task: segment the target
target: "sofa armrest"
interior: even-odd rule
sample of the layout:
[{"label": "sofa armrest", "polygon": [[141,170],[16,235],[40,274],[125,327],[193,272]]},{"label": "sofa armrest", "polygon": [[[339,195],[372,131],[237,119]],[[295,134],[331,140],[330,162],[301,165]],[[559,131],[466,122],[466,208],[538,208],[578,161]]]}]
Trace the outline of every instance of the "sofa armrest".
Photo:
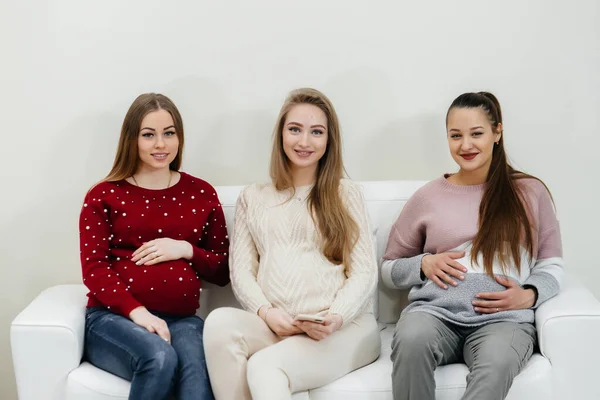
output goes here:
[{"label": "sofa armrest", "polygon": [[12,352],[19,400],[32,400],[43,399],[56,400],[65,398],[64,390],[68,374],[80,365],[83,352],[86,297],[87,289],[83,284],[54,286],[45,290],[24,309],[12,322],[10,334]]},{"label": "sofa armrest", "polygon": [[600,347],[596,345],[600,334],[600,303],[593,295],[578,279],[571,275],[567,275],[560,293],[540,306],[535,313],[535,321],[538,333],[540,352],[549,360],[552,365],[555,399],[573,398],[578,399],[600,399],[600,387],[597,383],[597,363],[600,358]]}]

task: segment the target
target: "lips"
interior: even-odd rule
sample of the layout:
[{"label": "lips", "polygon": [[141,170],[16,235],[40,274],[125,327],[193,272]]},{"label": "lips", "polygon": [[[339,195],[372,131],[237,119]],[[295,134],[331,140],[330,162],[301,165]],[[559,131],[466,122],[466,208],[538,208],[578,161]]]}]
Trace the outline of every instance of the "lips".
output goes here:
[{"label": "lips", "polygon": [[153,158],[157,159],[158,160],[164,160],[168,158],[169,153],[155,153],[151,154]]},{"label": "lips", "polygon": [[304,158],[310,157],[314,152],[310,151],[303,151],[295,150],[295,152],[299,157]]},{"label": "lips", "polygon": [[461,154],[460,156],[464,159],[468,161],[472,160],[479,154],[477,153],[469,153],[465,154]]}]

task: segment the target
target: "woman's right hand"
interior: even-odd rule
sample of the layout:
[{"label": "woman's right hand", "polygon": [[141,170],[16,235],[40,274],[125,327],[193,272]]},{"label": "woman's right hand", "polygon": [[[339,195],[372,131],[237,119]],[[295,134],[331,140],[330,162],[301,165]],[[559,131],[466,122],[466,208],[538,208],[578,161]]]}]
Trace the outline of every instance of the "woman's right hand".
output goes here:
[{"label": "woman's right hand", "polygon": [[141,306],[134,309],[130,312],[129,317],[134,323],[148,330],[149,332],[158,334],[161,338],[169,343],[171,342],[170,332],[167,325],[165,321],[149,312],[145,307]]},{"label": "woman's right hand", "polygon": [[277,335],[283,337],[295,335],[304,332],[300,328],[294,325],[294,319],[284,311],[274,307],[271,308],[263,306],[259,312],[259,316],[264,319],[269,328]]},{"label": "woman's right hand", "polygon": [[421,265],[421,269],[424,275],[443,289],[447,289],[448,287],[444,282],[457,287],[457,282],[452,277],[462,280],[464,279],[464,274],[468,271],[464,266],[456,261],[455,260],[464,257],[465,253],[463,252],[446,252],[433,255],[427,255],[422,258]]}]

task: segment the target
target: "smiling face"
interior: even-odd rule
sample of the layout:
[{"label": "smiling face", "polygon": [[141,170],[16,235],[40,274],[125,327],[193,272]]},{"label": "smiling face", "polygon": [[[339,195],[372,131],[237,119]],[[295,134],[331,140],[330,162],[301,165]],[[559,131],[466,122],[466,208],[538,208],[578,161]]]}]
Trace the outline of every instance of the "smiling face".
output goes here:
[{"label": "smiling face", "polygon": [[455,162],[459,165],[461,173],[475,173],[479,172],[484,176],[486,176],[491,164],[494,145],[500,140],[501,124],[494,130],[485,111],[479,107],[474,108],[452,108],[448,114],[447,123],[447,135],[450,153]]},{"label": "smiling face", "polygon": [[328,140],[327,119],[326,115],[319,107],[309,104],[297,104],[291,108],[287,114],[282,131],[282,135],[283,149],[289,161],[292,173],[296,172],[300,170],[313,172],[315,175],[320,160],[326,152]]},{"label": "smiling face", "polygon": [[143,118],[140,128],[138,139],[138,153],[140,161],[138,171],[143,170],[153,170],[168,169],[170,164],[178,154],[179,141],[171,114],[167,110],[160,109],[149,113]]}]

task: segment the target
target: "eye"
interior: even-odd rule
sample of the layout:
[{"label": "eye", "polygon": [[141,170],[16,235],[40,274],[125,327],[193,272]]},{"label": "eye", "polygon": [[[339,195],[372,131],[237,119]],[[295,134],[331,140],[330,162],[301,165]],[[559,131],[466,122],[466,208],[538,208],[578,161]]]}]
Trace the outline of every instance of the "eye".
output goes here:
[{"label": "eye", "polygon": [[145,133],[144,134],[143,132],[142,137],[146,138],[150,138],[155,134],[147,132]]},{"label": "eye", "polygon": [[483,135],[483,132],[474,132],[473,131],[472,136],[479,136]]},{"label": "eye", "polygon": [[462,136],[459,134],[453,134],[449,137],[452,139],[458,139]]},{"label": "eye", "polygon": [[321,130],[315,129],[317,130],[313,130],[312,133],[312,134],[317,135],[323,135],[324,132]]},{"label": "eye", "polygon": [[289,128],[289,131],[295,133],[299,133],[300,131],[301,130],[297,127],[293,126]]},{"label": "eye", "polygon": [[171,136],[176,135],[176,132],[172,131],[168,131],[163,134],[166,136]]}]

